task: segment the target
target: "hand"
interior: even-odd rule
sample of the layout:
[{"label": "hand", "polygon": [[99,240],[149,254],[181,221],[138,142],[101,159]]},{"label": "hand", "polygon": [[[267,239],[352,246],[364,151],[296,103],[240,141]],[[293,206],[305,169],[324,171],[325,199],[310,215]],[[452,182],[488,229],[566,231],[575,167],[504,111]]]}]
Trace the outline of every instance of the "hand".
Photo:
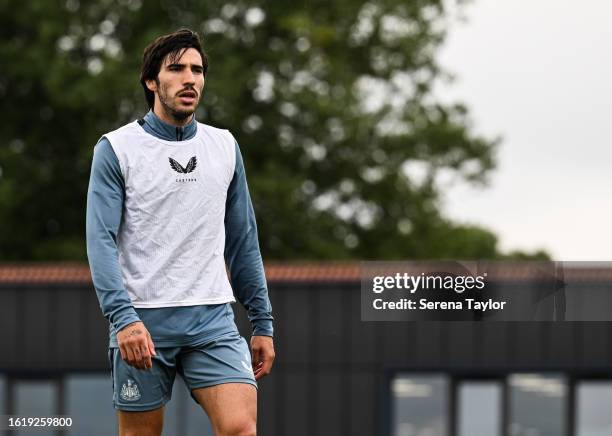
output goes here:
[{"label": "hand", "polygon": [[142,322],[138,321],[130,324],[119,331],[116,335],[122,359],[135,368],[147,370],[152,368],[152,356],[155,356],[156,354],[153,342],[149,333]]},{"label": "hand", "polygon": [[270,373],[275,356],[272,337],[266,336],[252,336],[251,341],[252,363],[255,379],[258,380]]}]

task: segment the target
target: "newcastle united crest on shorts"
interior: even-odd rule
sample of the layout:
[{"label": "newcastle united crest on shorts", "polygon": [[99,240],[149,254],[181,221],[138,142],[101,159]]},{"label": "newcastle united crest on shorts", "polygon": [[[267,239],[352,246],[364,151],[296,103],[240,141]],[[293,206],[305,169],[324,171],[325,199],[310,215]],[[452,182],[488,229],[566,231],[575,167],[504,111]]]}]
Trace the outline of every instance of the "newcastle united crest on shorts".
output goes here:
[{"label": "newcastle united crest on shorts", "polygon": [[122,400],[129,401],[138,401],[141,397],[137,384],[132,380],[128,378],[127,383],[123,384],[120,392],[120,396]]}]

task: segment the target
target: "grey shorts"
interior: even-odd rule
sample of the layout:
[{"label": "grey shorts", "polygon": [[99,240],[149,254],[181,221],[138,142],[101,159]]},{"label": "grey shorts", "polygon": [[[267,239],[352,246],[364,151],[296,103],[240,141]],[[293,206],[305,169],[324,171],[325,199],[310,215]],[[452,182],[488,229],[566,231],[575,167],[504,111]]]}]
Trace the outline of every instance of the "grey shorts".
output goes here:
[{"label": "grey shorts", "polygon": [[113,382],[113,405],[115,409],[127,411],[144,411],[156,409],[167,403],[171,398],[173,383],[177,372],[182,376],[190,392],[194,389],[226,383],[246,383],[257,387],[252,369],[250,351],[245,339],[236,331],[194,346],[156,348],[157,356],[153,356],[151,370],[140,370],[129,365],[122,358],[118,348],[109,348],[109,361],[111,365],[111,375]]}]

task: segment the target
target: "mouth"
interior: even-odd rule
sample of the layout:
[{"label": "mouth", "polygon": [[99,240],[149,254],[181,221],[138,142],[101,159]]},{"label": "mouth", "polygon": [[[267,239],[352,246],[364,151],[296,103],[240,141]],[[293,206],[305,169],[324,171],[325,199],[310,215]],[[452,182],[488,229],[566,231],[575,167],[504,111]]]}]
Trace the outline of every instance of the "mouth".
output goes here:
[{"label": "mouth", "polygon": [[195,103],[197,96],[196,92],[191,91],[187,91],[182,93],[178,94],[178,96],[180,100],[183,104],[187,104],[187,105]]}]

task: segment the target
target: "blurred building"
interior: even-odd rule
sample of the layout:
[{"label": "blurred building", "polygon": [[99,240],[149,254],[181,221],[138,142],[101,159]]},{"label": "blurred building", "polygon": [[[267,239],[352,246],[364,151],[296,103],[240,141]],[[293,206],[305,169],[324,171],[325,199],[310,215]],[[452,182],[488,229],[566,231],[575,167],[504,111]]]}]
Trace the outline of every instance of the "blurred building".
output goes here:
[{"label": "blurred building", "polygon": [[[259,434],[274,436],[326,435],[441,436],[612,436],[612,366],[612,326],[605,322],[362,322],[360,316],[360,272],[358,263],[298,264],[269,264],[266,269],[275,318],[277,360],[272,374],[259,384]],[[0,322],[2,334],[0,353],[0,414],[31,416],[68,415],[74,420],[71,431],[48,433],[92,436],[116,434],[116,419],[111,403],[111,384],[107,352],[108,328],[99,308],[86,264],[39,265],[0,265]],[[172,400],[167,407],[164,436],[185,436],[211,434],[207,419],[197,404],[191,399],[181,379],[177,377]],[[240,332],[249,334],[249,326],[241,306],[235,306]],[[13,430],[5,434],[22,434]]]}]

